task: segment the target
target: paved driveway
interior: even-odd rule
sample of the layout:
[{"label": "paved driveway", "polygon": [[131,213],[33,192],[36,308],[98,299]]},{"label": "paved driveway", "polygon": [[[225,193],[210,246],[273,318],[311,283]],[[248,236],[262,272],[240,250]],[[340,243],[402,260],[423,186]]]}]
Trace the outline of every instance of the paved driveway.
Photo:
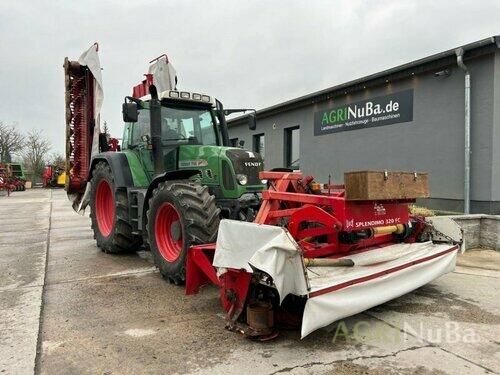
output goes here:
[{"label": "paved driveway", "polygon": [[224,322],[215,288],[209,287],[196,296],[184,296],[182,288],[165,283],[153,266],[149,254],[145,252],[123,256],[106,255],[95,246],[88,216],[74,214],[63,190],[35,189],[0,198],[0,373],[103,373],[107,374],[146,373],[266,373],[323,373],[356,374],[426,373],[471,374],[500,373],[500,295],[499,290],[500,256],[493,252],[468,252],[461,259],[456,271],[408,295],[318,331],[301,341],[297,331],[282,332],[273,342],[256,343],[224,330]]}]

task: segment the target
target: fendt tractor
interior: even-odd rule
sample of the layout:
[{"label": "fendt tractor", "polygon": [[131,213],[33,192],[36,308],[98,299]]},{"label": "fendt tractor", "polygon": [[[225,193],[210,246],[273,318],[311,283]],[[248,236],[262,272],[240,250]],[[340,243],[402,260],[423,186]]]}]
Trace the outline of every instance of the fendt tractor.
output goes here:
[{"label": "fendt tractor", "polygon": [[[229,146],[228,132],[225,115],[245,110],[225,110],[221,102],[213,97],[199,93],[176,90],[176,74],[165,54],[150,62],[149,72],[141,83],[133,88],[133,96],[127,96],[122,106],[124,129],[120,151],[110,151],[98,126],[99,111],[102,100],[102,88],[96,44],[77,61],[65,60],[64,67],[66,80],[67,170],[66,190],[74,200],[74,206],[81,210],[89,203],[92,226],[97,245],[108,254],[135,251],[143,244],[151,250],[156,265],[166,279],[177,284],[185,281],[185,262],[188,248],[193,245],[213,242],[216,238],[220,217],[252,222],[260,204],[260,192],[265,188],[258,175],[264,166],[260,154]],[[255,116],[249,115],[249,127],[255,129]]]}]

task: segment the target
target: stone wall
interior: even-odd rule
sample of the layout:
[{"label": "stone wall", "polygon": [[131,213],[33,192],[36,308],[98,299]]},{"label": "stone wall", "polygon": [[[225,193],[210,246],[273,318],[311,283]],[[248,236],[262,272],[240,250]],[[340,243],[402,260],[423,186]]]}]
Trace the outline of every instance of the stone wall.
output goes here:
[{"label": "stone wall", "polygon": [[493,249],[500,252],[500,215],[488,215],[474,214],[472,215],[453,215],[447,216],[455,221],[460,225],[464,232],[466,250],[477,248],[484,248]]}]

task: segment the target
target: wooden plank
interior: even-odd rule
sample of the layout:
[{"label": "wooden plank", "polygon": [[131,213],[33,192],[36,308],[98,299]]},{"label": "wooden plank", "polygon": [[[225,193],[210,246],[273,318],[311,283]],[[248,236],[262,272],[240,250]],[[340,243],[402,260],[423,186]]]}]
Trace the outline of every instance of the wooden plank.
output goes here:
[{"label": "wooden plank", "polygon": [[428,173],[422,173],[391,171],[353,171],[344,173],[346,200],[381,200],[402,199],[429,198],[428,179]]}]

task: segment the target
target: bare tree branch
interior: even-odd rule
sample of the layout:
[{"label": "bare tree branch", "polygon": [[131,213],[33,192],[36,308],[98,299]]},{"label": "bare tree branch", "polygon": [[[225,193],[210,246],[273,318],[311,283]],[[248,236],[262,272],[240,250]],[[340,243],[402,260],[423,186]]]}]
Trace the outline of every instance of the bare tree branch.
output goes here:
[{"label": "bare tree branch", "polygon": [[49,164],[56,167],[57,168],[65,169],[65,166],[66,162],[65,158],[62,154],[58,153],[55,152],[50,155],[48,164]]},{"label": "bare tree branch", "polygon": [[6,125],[2,122],[0,122],[0,161],[11,163],[13,155],[19,153],[22,149],[24,145],[24,137],[22,133],[16,129],[15,124],[10,126]]},{"label": "bare tree branch", "polygon": [[28,132],[23,153],[23,161],[30,179],[36,182],[40,181],[46,165],[48,153],[51,148],[50,142],[42,136],[41,131],[33,130]]}]

